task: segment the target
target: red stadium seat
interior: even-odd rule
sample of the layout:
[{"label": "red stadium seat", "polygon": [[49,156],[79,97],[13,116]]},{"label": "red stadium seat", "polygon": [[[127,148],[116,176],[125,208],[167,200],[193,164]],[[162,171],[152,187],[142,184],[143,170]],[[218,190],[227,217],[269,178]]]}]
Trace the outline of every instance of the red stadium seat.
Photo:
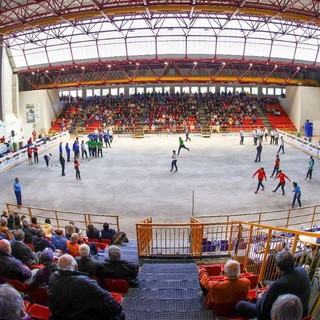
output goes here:
[{"label": "red stadium seat", "polygon": [[129,289],[129,285],[127,281],[122,279],[115,279],[105,278],[103,281],[105,289],[111,292],[120,293],[126,293]]},{"label": "red stadium seat", "polygon": [[120,293],[110,292],[110,295],[117,301],[121,304],[123,299],[122,294]]},{"label": "red stadium seat", "polygon": [[42,305],[47,305],[48,303],[48,293],[47,288],[40,287],[36,289],[28,292],[28,295],[33,303],[36,303]]},{"label": "red stadium seat", "polygon": [[28,310],[28,314],[29,312],[32,316],[32,319],[35,320],[49,320],[51,313],[48,307],[37,304],[32,304],[30,308]]},{"label": "red stadium seat", "polygon": [[107,244],[107,246],[110,246],[112,243],[112,241],[108,239],[101,239],[101,243]]},{"label": "red stadium seat", "polygon": [[204,268],[207,270],[209,276],[219,276],[221,273],[221,265],[215,264],[213,265],[199,265],[198,268],[200,270]]},{"label": "red stadium seat", "polygon": [[95,238],[88,238],[87,240],[88,242],[92,242],[99,243],[99,239]]},{"label": "red stadium seat", "polygon": [[17,280],[9,279],[7,277],[5,281],[16,289],[17,291],[25,293],[28,291],[28,285]]}]

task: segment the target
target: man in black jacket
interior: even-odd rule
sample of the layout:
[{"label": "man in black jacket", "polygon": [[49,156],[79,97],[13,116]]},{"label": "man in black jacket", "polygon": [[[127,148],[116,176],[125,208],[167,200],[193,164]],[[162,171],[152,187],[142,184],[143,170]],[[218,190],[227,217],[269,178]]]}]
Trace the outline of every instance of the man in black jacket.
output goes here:
[{"label": "man in black jacket", "polygon": [[106,291],[101,288],[96,282],[85,275],[77,271],[77,264],[74,258],[68,254],[64,254],[59,258],[58,265],[58,270],[52,274],[49,280],[49,307],[52,313],[51,320],[125,320],[125,315],[120,304]]},{"label": "man in black jacket", "polygon": [[86,244],[81,244],[79,248],[79,251],[80,257],[76,257],[76,259],[78,266],[78,270],[81,272],[88,273],[90,277],[95,276],[95,277],[99,277],[101,266],[101,264],[97,261],[93,260],[90,256],[90,247]]},{"label": "man in black jacket", "polygon": [[19,260],[24,264],[29,266],[35,264],[36,264],[35,256],[30,247],[26,245],[23,241],[24,241],[24,237],[25,235],[22,229],[17,229],[14,235],[14,240],[11,245],[12,252],[12,256]]},{"label": "man in black jacket", "polygon": [[36,229],[31,227],[30,228],[30,223],[28,219],[24,218],[26,219],[23,219],[22,224],[23,227],[22,230],[24,233],[24,242],[32,244],[32,240],[33,238],[36,234]]},{"label": "man in black jacket", "polygon": [[294,267],[294,259],[292,254],[289,251],[283,250],[276,255],[275,262],[277,267],[282,274],[282,276],[270,286],[269,290],[265,292],[263,296],[254,303],[243,301],[238,302],[236,309],[241,316],[247,318],[257,318],[260,320],[270,320],[271,318],[270,312],[274,303],[280,295],[289,294],[293,294],[300,298],[303,308],[303,317],[308,316],[308,307],[311,289],[308,275],[302,267]]}]

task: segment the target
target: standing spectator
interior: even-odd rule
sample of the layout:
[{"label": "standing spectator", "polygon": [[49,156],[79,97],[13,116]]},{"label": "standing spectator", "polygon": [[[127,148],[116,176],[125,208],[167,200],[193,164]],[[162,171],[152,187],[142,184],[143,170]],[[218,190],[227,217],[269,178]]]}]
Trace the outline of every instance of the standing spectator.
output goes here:
[{"label": "standing spectator", "polygon": [[74,159],[75,158],[76,158],[80,155],[79,146],[78,140],[76,139],[73,144]]},{"label": "standing spectator", "polygon": [[240,145],[243,145],[244,143],[244,132],[241,128],[240,133]]},{"label": "standing spectator", "polygon": [[276,265],[278,269],[280,269],[282,276],[272,284],[268,290],[264,293],[262,297],[257,299],[257,301],[253,303],[249,301],[240,301],[236,306],[236,310],[240,315],[241,317],[250,318],[257,318],[263,320],[267,320],[271,319],[271,315],[270,315],[273,303],[277,300],[278,297],[284,294],[293,294],[299,297],[303,306],[303,317],[308,316],[310,294],[311,290],[309,278],[307,272],[301,267],[294,267],[294,259],[292,253],[283,249],[276,256]]},{"label": "standing spectator", "polygon": [[32,159],[32,149],[29,145],[27,148],[27,152],[28,160],[29,165],[33,164]]},{"label": "standing spectator", "polygon": [[186,129],[186,134],[185,132],[186,137],[186,141],[185,139],[186,143],[187,141],[191,141],[190,137],[189,136],[190,132],[189,134],[189,130],[187,126]]},{"label": "standing spectator", "polygon": [[290,294],[286,294],[279,296],[276,301],[276,302],[273,303],[271,311],[271,319],[274,320],[299,320],[302,318],[303,308],[301,301],[297,296]]},{"label": "standing spectator", "polygon": [[68,143],[67,142],[65,147],[67,158],[67,162],[70,162],[70,155],[71,151]]},{"label": "standing spectator", "polygon": [[312,175],[314,164],[314,160],[313,156],[310,156],[310,159],[308,165],[308,170],[305,180],[309,179],[308,178],[308,176],[310,180],[312,179]]},{"label": "standing spectator", "polygon": [[256,158],[254,162],[260,162],[261,158],[262,149],[262,145],[260,142],[259,144],[256,149],[257,149],[257,151]]},{"label": "standing spectator", "polygon": [[15,183],[14,181],[13,187],[15,194],[17,202],[18,207],[21,207],[22,206],[22,202],[21,187],[20,183],[19,178],[15,178]]},{"label": "standing spectator", "polygon": [[103,147],[103,143],[99,141],[96,142],[96,143],[98,151],[97,156],[98,158],[100,153],[101,157],[103,157],[102,149]]},{"label": "standing spectator", "polygon": [[254,192],[257,194],[261,185],[262,188],[262,192],[265,188],[263,184],[263,180],[264,178],[266,182],[267,180],[266,174],[263,167],[262,167],[256,171],[253,175],[252,178],[254,178],[254,176],[258,174],[258,181],[257,190]]},{"label": "standing spectator", "polygon": [[275,141],[275,145],[278,146],[279,134],[279,133],[276,129],[275,131],[274,137]]},{"label": "standing spectator", "polygon": [[81,180],[80,171],[79,169],[80,165],[78,158],[77,156],[74,161],[74,166],[76,173],[76,179]]},{"label": "standing spectator", "polygon": [[59,159],[60,165],[61,163],[62,172],[62,176],[65,176],[65,160],[62,153],[60,153]]},{"label": "standing spectator", "polygon": [[45,154],[44,157],[46,164],[47,167],[49,167],[49,163],[52,156],[52,155],[50,152],[49,154]]},{"label": "standing spectator", "polygon": [[39,162],[38,155],[38,149],[37,145],[34,145],[33,149],[34,163],[38,163]]},{"label": "standing spectator", "polygon": [[177,157],[176,152],[177,151],[173,150],[172,159],[171,166],[171,170],[169,171],[173,171],[173,167],[175,167],[175,172],[179,171],[178,170],[177,165]]},{"label": "standing spectator", "polygon": [[65,319],[66,311],[68,315],[68,320],[103,320],[107,319],[114,320],[125,320],[125,315],[122,310],[122,306],[106,291],[101,288],[95,281],[77,271],[77,264],[74,258],[68,254],[64,254],[59,258],[58,265],[58,270],[51,275],[49,282],[49,307],[52,314],[50,318],[52,320]]},{"label": "standing spectator", "polygon": [[179,137],[179,142],[178,157],[180,153],[180,151],[182,148],[187,150],[190,151],[190,149],[185,146],[183,141],[181,137]]},{"label": "standing spectator", "polygon": [[286,195],[285,194],[284,188],[286,183],[285,179],[286,179],[291,182],[290,178],[285,175],[282,171],[283,170],[279,170],[278,174],[275,178],[274,180],[277,179],[279,179],[279,183],[275,190],[274,190],[271,192],[276,192],[277,191],[279,187],[281,187],[282,193],[282,195]]},{"label": "standing spectator", "polygon": [[88,158],[87,152],[86,149],[86,145],[84,141],[85,140],[82,140],[81,145],[81,150],[82,158],[83,160],[84,156],[87,158]]},{"label": "standing spectator", "polygon": [[282,150],[282,154],[284,154],[284,140],[283,136],[281,136],[280,141],[280,145],[277,153],[281,152],[279,151]]},{"label": "standing spectator", "polygon": [[301,193],[301,189],[296,182],[293,182],[294,191],[293,189],[294,195],[293,200],[291,208],[293,208],[295,204],[296,199],[300,208],[301,206],[301,199],[300,201]]},{"label": "standing spectator", "polygon": [[114,142],[113,141],[113,128],[111,127],[109,127],[109,131],[108,129],[110,143]]},{"label": "standing spectator", "polygon": [[63,153],[63,149],[62,142],[60,142],[59,147],[59,154],[62,154]]},{"label": "standing spectator", "polygon": [[270,144],[274,144],[275,140],[274,142],[275,138],[275,131],[272,129],[271,128],[270,135]]},{"label": "standing spectator", "polygon": [[278,154],[276,156],[275,162],[274,169],[271,176],[269,177],[272,178],[275,173],[277,177],[278,174],[280,165],[280,158]]}]

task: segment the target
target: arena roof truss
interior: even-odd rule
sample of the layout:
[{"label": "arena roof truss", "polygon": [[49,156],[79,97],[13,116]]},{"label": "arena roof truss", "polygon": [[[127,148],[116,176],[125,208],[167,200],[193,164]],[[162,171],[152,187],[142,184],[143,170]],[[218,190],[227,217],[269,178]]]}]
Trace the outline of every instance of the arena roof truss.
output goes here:
[{"label": "arena roof truss", "polygon": [[57,1],[21,0],[2,0],[0,6],[0,32],[15,72],[20,75],[27,87],[34,89],[73,86],[128,83],[171,82],[203,82],[272,83],[284,85],[318,85],[318,69],[320,65],[320,55],[319,48],[320,34],[319,1],[302,0],[210,1],[195,0],[191,1],[147,1],[61,0]]}]

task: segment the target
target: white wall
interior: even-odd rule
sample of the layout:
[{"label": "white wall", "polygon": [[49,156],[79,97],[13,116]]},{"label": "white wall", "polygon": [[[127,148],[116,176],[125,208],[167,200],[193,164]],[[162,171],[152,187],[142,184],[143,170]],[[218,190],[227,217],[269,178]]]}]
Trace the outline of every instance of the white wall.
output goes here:
[{"label": "white wall", "polygon": [[[21,116],[22,116],[24,124],[25,134],[27,138],[32,136],[31,134],[34,128],[38,134],[47,134],[51,126],[51,121],[54,121],[61,112],[63,107],[61,103],[60,107],[59,96],[59,90],[37,90],[33,91],[20,92],[19,100],[20,102],[19,107]],[[26,105],[28,104],[39,105],[39,116],[38,120],[34,123],[27,123],[26,116]]]},{"label": "white wall", "polygon": [[286,87],[286,99],[279,99],[282,106],[296,127],[304,134],[304,123],[308,120],[313,121],[315,125],[314,130],[314,135],[318,135],[319,131],[318,124],[320,120],[320,88],[312,87],[297,86],[295,87]]}]

